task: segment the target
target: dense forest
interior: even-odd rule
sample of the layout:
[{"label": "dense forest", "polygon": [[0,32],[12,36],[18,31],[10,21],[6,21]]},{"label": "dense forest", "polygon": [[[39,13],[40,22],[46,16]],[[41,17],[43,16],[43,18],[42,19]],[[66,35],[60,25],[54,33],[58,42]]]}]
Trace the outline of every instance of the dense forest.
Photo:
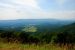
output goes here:
[{"label": "dense forest", "polygon": [[75,23],[70,24],[66,24],[62,25],[63,24],[57,25],[59,23],[55,24],[52,24],[52,25],[49,23],[45,23],[47,22],[40,24],[42,25],[37,25],[39,26],[32,24],[34,25],[28,25],[21,27],[15,27],[17,28],[11,27],[12,28],[8,27],[4,26],[6,27],[4,28],[3,29],[1,25],[0,34],[0,41],[6,42],[10,42],[14,43],[12,42],[27,44],[28,43],[29,44],[33,44],[33,43],[37,45],[38,44],[45,44],[43,43],[50,44],[48,43],[61,44],[59,45],[64,44],[64,45],[69,44],[75,44]]}]

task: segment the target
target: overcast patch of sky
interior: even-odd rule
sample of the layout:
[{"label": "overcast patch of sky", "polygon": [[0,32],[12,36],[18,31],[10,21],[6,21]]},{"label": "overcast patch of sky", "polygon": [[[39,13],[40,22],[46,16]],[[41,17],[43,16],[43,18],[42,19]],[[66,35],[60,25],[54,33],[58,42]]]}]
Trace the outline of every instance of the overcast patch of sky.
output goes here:
[{"label": "overcast patch of sky", "polygon": [[7,20],[10,19],[44,19],[48,18],[61,19],[75,19],[75,2],[74,4],[75,0],[0,0],[0,20],[7,19]]}]

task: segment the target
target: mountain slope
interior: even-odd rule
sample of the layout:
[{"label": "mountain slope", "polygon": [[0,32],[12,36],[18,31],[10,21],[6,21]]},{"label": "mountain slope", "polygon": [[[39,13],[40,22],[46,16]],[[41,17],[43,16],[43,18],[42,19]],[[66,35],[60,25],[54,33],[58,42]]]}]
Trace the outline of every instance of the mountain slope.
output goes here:
[{"label": "mountain slope", "polygon": [[66,25],[61,27],[56,30],[56,32],[64,32],[75,33],[75,23],[71,23],[73,24]]},{"label": "mountain slope", "polygon": [[34,26],[38,28],[38,31],[50,31],[51,29],[51,32],[53,28],[54,29],[60,27],[64,25],[67,25],[75,21],[66,21],[62,20],[50,19],[20,19],[18,20],[0,20],[0,29],[9,30],[13,30],[11,29],[15,30],[19,30],[23,29],[28,26]]}]

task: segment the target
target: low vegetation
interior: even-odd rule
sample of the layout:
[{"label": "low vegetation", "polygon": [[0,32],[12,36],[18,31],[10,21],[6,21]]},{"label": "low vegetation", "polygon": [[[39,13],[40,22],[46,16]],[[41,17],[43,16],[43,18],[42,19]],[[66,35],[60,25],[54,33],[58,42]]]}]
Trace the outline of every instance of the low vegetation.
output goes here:
[{"label": "low vegetation", "polygon": [[69,48],[67,45],[63,46],[62,44],[61,48],[59,45],[47,44],[40,45],[30,44],[32,45],[26,44],[14,43],[6,43],[0,42],[0,50],[75,50],[75,45],[74,48]]}]

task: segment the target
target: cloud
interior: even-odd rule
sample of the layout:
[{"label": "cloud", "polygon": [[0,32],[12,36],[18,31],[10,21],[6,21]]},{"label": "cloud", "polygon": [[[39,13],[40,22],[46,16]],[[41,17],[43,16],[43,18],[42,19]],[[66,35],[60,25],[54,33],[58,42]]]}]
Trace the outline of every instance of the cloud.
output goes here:
[{"label": "cloud", "polygon": [[13,2],[19,5],[28,6],[35,8],[40,8],[37,3],[36,0],[13,0]]},{"label": "cloud", "polygon": [[10,19],[19,18],[19,14],[13,9],[6,9],[8,8],[4,9],[3,8],[1,9],[0,10],[0,20],[5,19]]},{"label": "cloud", "polygon": [[13,19],[51,19],[49,18],[53,19],[51,18],[56,19],[75,19],[75,11],[63,11],[49,12],[42,11],[35,9],[28,10],[26,9],[27,10],[19,9],[20,10],[12,9],[7,9],[9,8],[0,10],[0,20]]},{"label": "cloud", "polygon": [[[36,1],[34,0],[10,0],[12,1],[8,0],[5,2],[0,2],[0,17],[1,21],[3,19],[15,19],[28,18],[32,18],[29,16],[33,16],[32,13],[37,10],[34,9],[40,9],[40,7],[38,6]],[[5,1],[6,0],[4,0],[4,1]]]},{"label": "cloud", "polygon": [[35,0],[16,0],[15,2],[19,4],[28,5],[28,6],[32,6],[36,7],[36,3]]},{"label": "cloud", "polygon": [[[58,19],[75,19],[75,10],[73,11],[68,10],[70,11],[68,11],[64,10],[66,11],[56,11],[52,12],[52,11],[47,12],[44,10],[39,7],[41,6],[38,6],[38,2],[35,1],[37,0],[12,0],[10,1],[8,0],[6,3],[2,2],[0,4],[0,20],[4,20],[13,19],[47,19],[51,18]],[[64,3],[64,1],[59,2],[62,3]],[[9,4],[8,2],[9,1]],[[11,2],[11,3],[10,4],[10,2]],[[4,7],[1,7],[2,6]]]},{"label": "cloud", "polygon": [[56,19],[60,19],[64,20],[68,19],[66,20],[71,19],[75,19],[75,11],[58,11],[54,12],[38,12],[37,15],[37,19],[39,15],[42,20],[42,18],[45,19],[50,19],[51,18]]},{"label": "cloud", "polygon": [[7,7],[10,8],[14,8],[14,6],[10,4],[0,3],[0,8],[2,7],[6,7],[5,8]]},{"label": "cloud", "polygon": [[18,6],[29,7],[36,8],[40,9],[40,8],[37,3],[36,0],[6,0],[8,1],[4,0],[2,1],[0,1],[0,6],[10,7],[13,6],[13,8],[17,7]]}]

